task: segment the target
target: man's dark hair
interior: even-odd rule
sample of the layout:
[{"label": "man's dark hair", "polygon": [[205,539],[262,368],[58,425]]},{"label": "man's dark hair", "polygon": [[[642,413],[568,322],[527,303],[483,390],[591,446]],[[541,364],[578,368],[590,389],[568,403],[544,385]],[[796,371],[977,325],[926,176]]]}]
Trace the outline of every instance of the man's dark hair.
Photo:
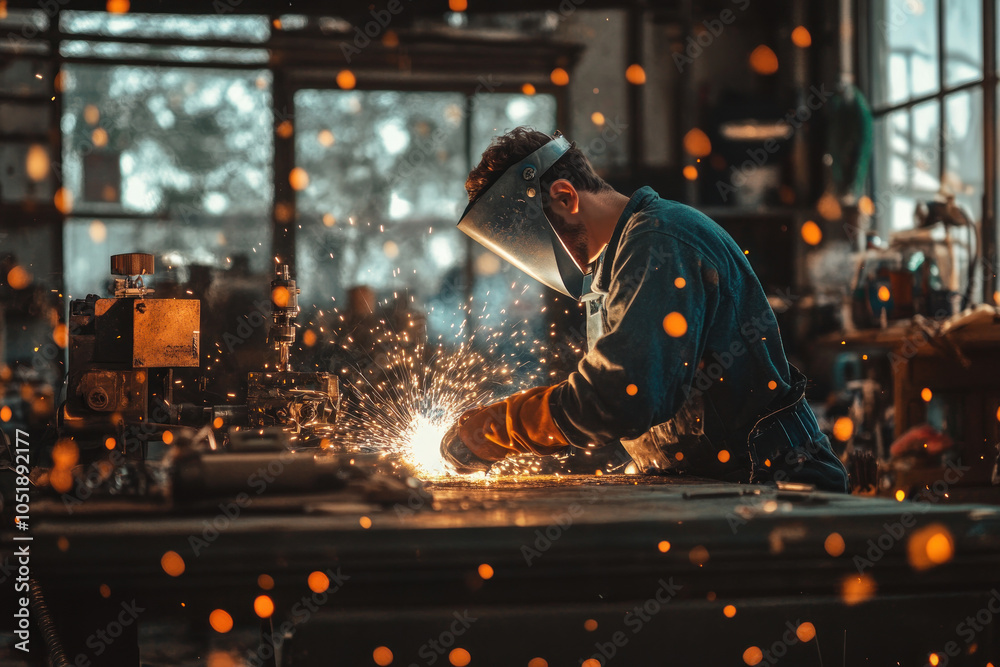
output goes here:
[{"label": "man's dark hair", "polygon": [[[483,154],[480,163],[470,172],[466,185],[470,201],[474,201],[497,181],[507,169],[552,140],[551,136],[524,126],[520,126],[494,139]],[[543,176],[540,183],[544,201],[547,200],[549,188],[555,180],[566,179],[579,191],[599,192],[613,189],[594,170],[588,159],[573,141],[570,148]]]}]

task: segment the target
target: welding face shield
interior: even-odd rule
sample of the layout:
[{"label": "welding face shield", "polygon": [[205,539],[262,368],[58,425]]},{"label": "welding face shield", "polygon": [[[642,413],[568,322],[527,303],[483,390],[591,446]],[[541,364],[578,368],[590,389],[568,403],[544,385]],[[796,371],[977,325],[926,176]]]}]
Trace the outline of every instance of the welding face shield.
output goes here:
[{"label": "welding face shield", "polygon": [[545,214],[540,178],[572,147],[565,137],[558,136],[506,170],[497,181],[466,208],[458,225],[459,229],[479,243],[548,287],[578,300],[589,290],[590,278],[577,263]]}]

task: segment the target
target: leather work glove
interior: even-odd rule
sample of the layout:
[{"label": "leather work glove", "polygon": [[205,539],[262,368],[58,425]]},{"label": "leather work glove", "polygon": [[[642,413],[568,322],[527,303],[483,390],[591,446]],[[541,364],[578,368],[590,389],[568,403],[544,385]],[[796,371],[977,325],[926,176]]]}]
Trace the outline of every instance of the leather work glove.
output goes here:
[{"label": "leather work glove", "polygon": [[553,454],[570,444],[553,420],[549,405],[549,397],[555,387],[538,387],[524,391],[482,408],[471,410],[463,414],[442,440],[441,451],[443,457],[459,474],[487,470],[491,465],[511,454],[534,454],[539,456]]}]

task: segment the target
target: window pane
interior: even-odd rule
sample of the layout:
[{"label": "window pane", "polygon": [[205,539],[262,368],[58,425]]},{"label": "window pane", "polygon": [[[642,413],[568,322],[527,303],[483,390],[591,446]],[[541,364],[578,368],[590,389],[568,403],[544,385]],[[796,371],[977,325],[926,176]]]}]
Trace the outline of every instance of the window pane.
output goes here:
[{"label": "window pane", "polygon": [[382,224],[401,221],[413,222],[422,218],[457,220],[465,174],[464,139],[465,98],[462,94],[390,91],[336,91],[302,90],[295,94],[297,165],[308,172],[309,185],[298,193],[298,213],[318,217],[331,212],[338,222],[346,223],[352,215],[359,224]]},{"label": "window pane", "polygon": [[227,40],[263,43],[270,37],[270,26],[267,16],[215,16],[207,14],[194,16],[163,14],[114,14],[103,12],[63,11],[59,14],[61,31],[70,34],[86,33],[117,37],[171,38],[197,40]]},{"label": "window pane", "polygon": [[983,94],[981,88],[952,94],[946,98],[945,112],[947,120],[945,185],[947,190],[954,193],[958,202],[971,213],[973,220],[979,220],[982,214],[981,207],[984,183],[983,164]]},{"label": "window pane", "polygon": [[548,134],[555,130],[556,114],[556,99],[550,95],[496,94],[480,94],[473,99],[474,109],[472,116],[473,125],[470,160],[473,165],[478,164],[482,154],[494,137],[500,135],[513,128],[524,125]]},{"label": "window pane", "polygon": [[[187,267],[197,263],[224,269],[235,263],[269,276],[271,269],[272,136],[270,74],[266,71],[195,70],[188,68],[82,65],[67,64],[64,69],[65,89],[62,125],[64,182],[72,197],[72,215],[65,229],[66,292],[80,298],[88,292],[105,293],[109,254],[157,249],[161,252],[156,273],[168,272],[171,265],[179,279],[187,279]],[[104,218],[116,214],[125,218]]]},{"label": "window pane", "polygon": [[[467,172],[465,133],[465,96],[459,93],[441,92],[302,90],[295,94],[296,166],[303,169],[309,180],[298,193],[296,253],[303,306],[331,307],[333,297],[342,300],[350,286],[367,285],[375,289],[380,299],[393,299],[396,291],[409,287],[418,307],[426,311],[444,302],[456,309],[464,295],[465,238],[455,227],[465,203],[463,186]],[[435,317],[429,320],[432,335],[445,332],[434,330]]]},{"label": "window pane", "polygon": [[933,198],[939,191],[940,156],[939,137],[940,129],[939,106],[936,100],[881,116],[875,123],[876,156],[874,161],[876,188],[875,200],[879,208],[880,216],[887,231],[912,228],[914,209],[917,201]]},{"label": "window pane", "polygon": [[946,55],[945,62],[946,85],[952,86],[983,78],[982,11],[982,0],[945,0],[945,35]]},{"label": "window pane", "polygon": [[40,59],[32,59],[22,58],[5,60],[0,68],[0,92],[23,96],[35,96],[48,94],[52,84],[51,80],[53,68],[51,62]]},{"label": "window pane", "polygon": [[195,70],[188,68],[85,65],[67,65],[62,129],[64,140],[64,179],[78,210],[96,213],[109,211],[180,216],[245,214],[269,216],[272,197],[271,73],[262,71]]},{"label": "window pane", "polygon": [[939,89],[938,74],[938,37],[937,0],[876,0],[873,4],[873,98],[876,106],[896,103],[935,92]]},{"label": "window pane", "polygon": [[25,200],[51,202],[55,191],[49,147],[39,144],[19,143],[0,144],[0,174],[4,175],[0,188],[0,203],[11,203]]},{"label": "window pane", "polygon": [[[0,267],[6,266],[1,262],[8,261],[21,266],[27,270],[32,283],[47,289],[59,288],[61,276],[56,272],[52,250],[56,245],[56,234],[59,228],[58,224],[40,224],[42,225],[10,227],[0,224]],[[6,271],[0,279],[0,283],[7,283]],[[0,365],[4,360],[0,359]]]}]

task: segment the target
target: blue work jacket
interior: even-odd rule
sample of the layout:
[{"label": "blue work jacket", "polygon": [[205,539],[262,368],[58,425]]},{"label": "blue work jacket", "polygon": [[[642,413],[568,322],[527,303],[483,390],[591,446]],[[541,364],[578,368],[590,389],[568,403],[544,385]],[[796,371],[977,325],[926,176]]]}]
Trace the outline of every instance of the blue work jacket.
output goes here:
[{"label": "blue work jacket", "polygon": [[733,481],[806,481],[826,490],[847,491],[847,472],[833,453],[804,397],[805,379],[786,359],[775,315],[745,254],[722,227],[692,207],[661,198],[646,186],[632,194],[611,239],[594,268],[591,308],[599,326],[589,326],[590,348],[574,372],[551,393],[550,406],[555,423],[573,445],[603,445],[619,439],[644,472],[683,473]]}]

